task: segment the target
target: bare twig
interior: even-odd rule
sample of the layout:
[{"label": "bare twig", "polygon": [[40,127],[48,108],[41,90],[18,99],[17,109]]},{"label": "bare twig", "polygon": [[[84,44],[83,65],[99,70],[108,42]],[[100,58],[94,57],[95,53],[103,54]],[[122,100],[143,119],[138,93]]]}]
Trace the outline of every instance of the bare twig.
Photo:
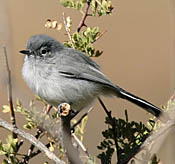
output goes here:
[{"label": "bare twig", "polygon": [[49,114],[49,113],[53,106],[49,104],[48,103],[46,110],[44,112],[45,114]]},{"label": "bare twig", "polygon": [[[38,149],[38,150],[34,152],[31,154],[31,158],[35,157],[36,156],[41,153],[41,150]],[[46,146],[48,149],[50,146],[50,142],[44,146]],[[54,142],[51,143],[54,144]]]},{"label": "bare twig", "polygon": [[89,113],[90,112],[91,112],[93,108],[91,108],[83,115],[82,115],[80,119],[71,127],[71,131],[74,131],[74,128],[78,125],[80,124],[84,117],[86,117]]},{"label": "bare twig", "polygon": [[57,164],[65,164],[65,162],[59,159],[55,154],[48,150],[48,149],[44,144],[39,141],[32,135],[18,128],[14,128],[12,125],[5,121],[0,118],[0,126],[16,134],[17,134],[31,143],[36,147],[46,154],[47,157],[52,160]]},{"label": "bare twig", "polygon": [[[13,127],[14,128],[18,127],[16,125],[16,123],[15,114],[13,104],[12,93],[12,89],[11,76],[11,72],[9,66],[8,60],[6,47],[4,45],[3,47],[5,59],[5,62],[7,71],[8,81],[8,99],[10,110],[10,115],[11,123]],[[12,133],[13,138],[17,138],[17,135],[14,133]]]},{"label": "bare twig", "polygon": [[[32,144],[31,145],[26,156],[25,157],[23,162],[24,164],[28,164],[29,160],[31,159],[31,155],[35,147],[35,146],[36,145]],[[40,129],[37,129],[35,136],[36,139],[38,139],[42,132]]]},{"label": "bare twig", "polygon": [[95,42],[103,36],[107,31],[106,29],[104,32],[100,33],[97,37],[94,42]]},{"label": "bare twig", "polygon": [[17,153],[23,144],[24,142],[24,141],[22,138],[18,143],[16,151]]},{"label": "bare twig", "polygon": [[120,162],[119,155],[120,157],[119,146],[117,140],[117,133],[115,129],[116,129],[116,125],[114,120],[113,119],[111,115],[111,111],[108,111],[108,110],[101,99],[98,97],[98,99],[100,103],[107,115],[111,122],[112,128],[112,130],[114,138],[113,138],[115,143],[116,149],[117,157],[118,161],[117,159],[118,163]]},{"label": "bare twig", "polygon": [[72,134],[73,139],[74,138],[76,142],[87,156],[89,158],[90,157],[88,151],[87,150],[83,144],[79,139],[73,132]]},{"label": "bare twig", "polygon": [[77,28],[77,32],[81,32],[80,31],[83,26],[87,26],[85,24],[85,21],[88,15],[88,11],[90,6],[91,0],[87,0],[87,5],[84,13]]},{"label": "bare twig", "polygon": [[72,45],[72,48],[76,49],[75,48],[72,38],[72,37],[70,33],[70,30],[67,26],[67,24],[64,13],[63,11],[63,20],[66,31],[70,41]]}]

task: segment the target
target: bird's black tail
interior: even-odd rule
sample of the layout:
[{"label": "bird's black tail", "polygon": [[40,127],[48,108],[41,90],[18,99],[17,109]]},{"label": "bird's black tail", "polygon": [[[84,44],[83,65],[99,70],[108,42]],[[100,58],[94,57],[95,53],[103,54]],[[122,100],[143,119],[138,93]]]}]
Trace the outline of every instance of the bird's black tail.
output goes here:
[{"label": "bird's black tail", "polygon": [[147,101],[132,94],[128,92],[121,88],[120,89],[120,97],[129,101],[137,105],[145,110],[150,113],[157,117],[159,117],[161,115],[162,111],[161,109],[152,104]]}]

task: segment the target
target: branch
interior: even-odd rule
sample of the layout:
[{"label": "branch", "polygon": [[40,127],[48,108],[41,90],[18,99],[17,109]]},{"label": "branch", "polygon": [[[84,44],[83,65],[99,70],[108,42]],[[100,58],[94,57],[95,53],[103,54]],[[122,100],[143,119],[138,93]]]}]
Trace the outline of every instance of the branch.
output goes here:
[{"label": "branch", "polygon": [[39,141],[32,135],[20,129],[16,128],[15,129],[12,125],[5,121],[0,118],[0,126],[16,134],[17,134],[31,143],[36,147],[46,154],[47,157],[52,160],[57,164],[65,164],[65,162],[59,159],[55,154],[48,150],[48,149],[44,144]]},{"label": "branch", "polygon": [[[38,150],[32,153],[31,154],[31,158],[35,157],[36,156],[41,153],[41,150]],[[44,146],[46,146],[48,149],[50,146],[50,142]],[[54,144],[53,141],[52,144]]]},{"label": "branch", "polygon": [[[140,150],[142,150],[149,146],[154,142],[161,136],[167,134],[167,132],[169,132],[175,129],[171,129],[175,127],[175,120],[169,120],[169,122],[168,120],[166,124],[165,124],[159,129],[149,137],[145,140],[144,144],[140,147]],[[151,146],[150,149],[151,151]]]},{"label": "branch", "polygon": [[[34,143],[33,145],[32,143],[31,145],[26,156],[25,157],[23,162],[24,164],[28,164],[30,159],[31,159],[31,156],[33,151],[35,147]],[[40,129],[37,129],[35,136],[36,139],[38,139],[42,132]]]},{"label": "branch", "polygon": [[87,6],[83,15],[77,28],[77,32],[81,32],[80,31],[83,26],[87,26],[85,24],[85,21],[88,15],[88,11],[90,6],[91,0],[87,0]]},{"label": "branch", "polygon": [[117,158],[118,164],[120,162],[119,155],[120,157],[119,146],[117,140],[117,133],[115,129],[116,129],[116,125],[111,115],[111,111],[108,111],[108,110],[101,99],[98,97],[98,99],[100,103],[107,115],[111,122],[112,128],[112,130],[114,138],[113,137],[115,144],[116,148],[117,152],[116,150],[117,154]]},{"label": "branch", "polygon": [[45,111],[44,112],[45,114],[49,114],[49,113],[51,110],[53,106],[49,104],[48,104]]},{"label": "branch", "polygon": [[78,121],[71,127],[71,131],[74,131],[74,128],[78,125],[80,124],[84,117],[86,117],[89,113],[90,112],[91,112],[93,108],[90,108],[86,113],[82,115]]},{"label": "branch", "polygon": [[[58,111],[62,111],[64,113],[59,115],[62,117],[61,118],[61,126],[62,140],[63,146],[64,148],[68,159],[71,164],[82,164],[82,163],[79,157],[79,153],[78,153],[77,149],[75,149],[72,143],[71,132],[71,128],[70,124],[71,118],[70,120],[71,116],[71,112],[70,105],[66,103],[63,103],[58,106]],[[65,114],[66,112],[67,114],[66,116]]]},{"label": "branch", "polygon": [[[12,93],[12,89],[11,76],[11,72],[9,66],[8,60],[6,47],[4,45],[3,47],[5,59],[5,63],[7,71],[8,81],[8,87],[7,85],[8,89],[8,99],[10,110],[10,117],[11,123],[14,129],[15,128],[17,127],[16,124],[15,114],[13,106]],[[12,133],[13,138],[17,138],[17,135],[14,133]]]},{"label": "branch", "polygon": [[152,149],[159,149],[155,147],[157,147],[161,148],[160,147],[162,144],[158,141],[161,141],[158,139],[162,136],[164,137],[164,141],[167,137],[167,134],[172,131],[174,130],[175,124],[175,120],[170,120],[168,121],[160,128],[151,135],[145,140],[143,144],[135,148],[133,152],[125,159],[119,164],[124,164],[128,163],[131,159],[135,157],[138,152],[139,154],[142,150],[146,150],[150,153],[153,152],[150,157],[150,159],[148,158],[149,161],[154,155],[153,153],[157,152],[156,151]]},{"label": "branch", "polygon": [[[156,152],[155,149],[159,150],[157,149],[162,145],[159,140],[161,136],[163,136],[165,140],[167,138],[167,134],[175,129],[171,129],[175,127],[175,122],[174,118],[172,118],[168,117],[170,119],[166,120],[166,123],[164,122],[159,129],[154,132],[146,138],[144,142],[140,145],[137,146],[124,160],[119,163],[122,164],[126,164],[139,153],[143,150],[147,150],[150,154],[151,152],[151,157],[151,158],[146,159],[149,160],[155,155],[153,154],[154,153]],[[167,118],[168,113],[164,113],[161,117]],[[174,116],[174,113],[172,112],[170,113],[169,114],[172,114],[170,115]],[[151,151],[152,152],[153,152],[152,154]]]},{"label": "branch", "polygon": [[80,147],[85,154],[86,154],[88,159],[91,159],[89,158],[90,156],[87,150],[83,144],[79,139],[73,132],[72,135],[72,136],[76,142]]}]

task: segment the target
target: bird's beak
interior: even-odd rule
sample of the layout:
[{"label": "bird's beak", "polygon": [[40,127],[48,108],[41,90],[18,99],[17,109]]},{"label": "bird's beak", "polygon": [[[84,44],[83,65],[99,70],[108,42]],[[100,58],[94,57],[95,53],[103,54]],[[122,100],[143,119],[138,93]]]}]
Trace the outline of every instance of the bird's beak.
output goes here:
[{"label": "bird's beak", "polygon": [[31,51],[29,50],[23,50],[19,51],[19,52],[26,55],[30,55],[31,53]]}]

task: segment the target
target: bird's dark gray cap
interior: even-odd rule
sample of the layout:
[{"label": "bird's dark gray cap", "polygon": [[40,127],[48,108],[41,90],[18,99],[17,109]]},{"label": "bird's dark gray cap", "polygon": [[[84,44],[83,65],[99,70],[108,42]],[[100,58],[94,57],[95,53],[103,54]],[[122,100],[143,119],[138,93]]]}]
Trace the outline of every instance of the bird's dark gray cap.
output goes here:
[{"label": "bird's dark gray cap", "polygon": [[57,46],[62,44],[60,43],[53,38],[52,38],[47,35],[39,34],[41,35],[35,35],[30,37],[29,41],[27,43],[27,49],[32,49],[34,50],[38,49],[43,46],[55,46],[53,45]]}]

